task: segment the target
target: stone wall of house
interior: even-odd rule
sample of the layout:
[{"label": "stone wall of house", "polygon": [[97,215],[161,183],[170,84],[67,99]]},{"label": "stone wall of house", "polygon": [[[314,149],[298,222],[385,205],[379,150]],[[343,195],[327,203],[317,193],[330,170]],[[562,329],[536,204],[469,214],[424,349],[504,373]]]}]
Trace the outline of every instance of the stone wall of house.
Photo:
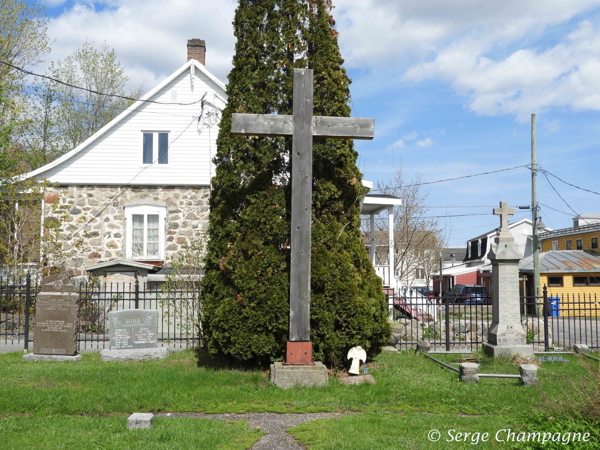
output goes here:
[{"label": "stone wall of house", "polygon": [[[57,241],[61,246],[61,250],[55,251],[57,256],[61,254],[69,267],[78,268],[106,261],[126,258],[125,206],[148,203],[156,205],[166,206],[165,231],[165,262],[168,263],[184,244],[199,238],[207,232],[208,224],[210,187],[186,187],[78,186],[66,186],[55,189],[45,194],[45,221],[60,221]],[[48,259],[53,260],[53,250],[48,250]]]}]

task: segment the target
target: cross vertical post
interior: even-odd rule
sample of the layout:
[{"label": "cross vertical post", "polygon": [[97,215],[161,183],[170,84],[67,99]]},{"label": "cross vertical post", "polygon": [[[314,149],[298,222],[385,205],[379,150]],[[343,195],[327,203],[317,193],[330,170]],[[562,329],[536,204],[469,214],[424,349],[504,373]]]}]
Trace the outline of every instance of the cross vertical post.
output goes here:
[{"label": "cross vertical post", "polygon": [[311,264],[312,180],[312,140],[313,74],[311,69],[299,69],[294,71],[293,78],[293,108],[292,171],[291,181],[292,185],[291,246],[290,306],[289,319],[289,342],[310,342],[310,286]]}]

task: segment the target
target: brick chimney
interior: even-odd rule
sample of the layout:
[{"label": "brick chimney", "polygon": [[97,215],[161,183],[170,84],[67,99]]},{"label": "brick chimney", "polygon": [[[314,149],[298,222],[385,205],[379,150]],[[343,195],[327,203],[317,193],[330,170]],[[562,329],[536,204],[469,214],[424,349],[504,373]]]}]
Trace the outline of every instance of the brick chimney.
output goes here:
[{"label": "brick chimney", "polygon": [[206,50],[205,41],[200,39],[189,39],[187,45],[187,60],[195,59],[202,64],[205,65],[205,56]]}]

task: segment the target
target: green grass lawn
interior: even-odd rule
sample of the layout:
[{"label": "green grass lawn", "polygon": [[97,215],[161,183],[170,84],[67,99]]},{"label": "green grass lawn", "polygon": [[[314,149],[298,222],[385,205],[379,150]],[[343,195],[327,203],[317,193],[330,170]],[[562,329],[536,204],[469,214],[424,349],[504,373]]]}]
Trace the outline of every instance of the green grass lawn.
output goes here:
[{"label": "green grass lawn", "polygon": [[[241,370],[216,366],[210,363],[198,366],[193,352],[172,353],[166,360],[125,363],[102,363],[98,354],[85,354],[80,363],[24,362],[21,354],[0,355],[0,441],[5,442],[5,431],[33,425],[37,433],[75,433],[87,426],[104,430],[112,419],[124,422],[127,415],[133,412],[189,412],[221,413],[266,412],[296,413],[326,411],[351,411],[364,413],[337,419],[307,423],[293,430],[293,435],[314,449],[339,448],[467,448],[471,443],[438,443],[436,447],[428,447],[427,432],[437,426],[442,433],[452,428],[472,432],[523,426],[523,417],[533,413],[577,415],[597,392],[599,365],[591,360],[584,361],[580,357],[566,356],[570,363],[543,362],[538,372],[539,385],[531,388],[520,387],[515,379],[482,379],[478,386],[459,382],[457,374],[411,352],[379,355],[368,369],[377,379],[377,385],[344,386],[331,376],[329,387],[282,390],[268,383],[268,374],[261,370]],[[137,448],[138,442],[119,425],[101,447],[94,443],[99,435],[89,434],[91,448]],[[519,373],[518,362],[489,359],[476,354],[481,373]],[[194,434],[194,422],[165,418],[164,427],[151,430],[158,435]],[[227,441],[228,448],[249,448],[256,436],[242,434]],[[436,355],[448,363],[458,363],[464,355]],[[188,448],[221,448],[216,440],[214,445],[199,443]],[[231,431],[237,426],[216,422],[214,433],[224,433],[218,426],[228,426]],[[494,448],[493,443],[479,443],[480,448]],[[8,440],[16,449],[21,442]],[[22,439],[39,439],[31,435],[23,435]],[[99,422],[94,427],[84,420]],[[8,435],[15,438],[23,433],[13,433]]]},{"label": "green grass lawn", "polygon": [[19,416],[0,418],[0,439],[2,449],[19,450],[30,448],[43,449],[55,449],[59,448],[70,449],[142,449],[146,450],[211,449],[234,450],[250,448],[262,435],[261,431],[249,430],[246,422],[242,421],[230,422],[207,419],[194,419],[180,418],[176,419],[154,418],[152,429],[143,429],[127,430],[127,416],[98,417],[76,416],[42,416],[28,417]]}]

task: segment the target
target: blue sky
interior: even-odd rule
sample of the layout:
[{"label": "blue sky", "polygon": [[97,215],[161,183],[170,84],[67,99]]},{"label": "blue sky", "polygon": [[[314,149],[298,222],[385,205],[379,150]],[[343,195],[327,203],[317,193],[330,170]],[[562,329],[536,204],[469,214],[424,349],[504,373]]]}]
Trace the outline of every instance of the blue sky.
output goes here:
[{"label": "blue sky", "polygon": [[[336,0],[334,13],[340,33],[340,46],[350,74],[355,116],[376,118],[376,139],[357,143],[360,167],[369,181],[389,181],[399,167],[403,165],[407,181],[420,174],[422,181],[432,181],[527,164],[530,159],[530,114],[537,113],[537,158],[544,168],[567,181],[600,192],[600,0],[504,0],[500,3],[483,0]],[[157,0],[113,0],[97,3],[46,0],[52,51],[37,69],[43,71],[52,60],[64,58],[88,40],[114,47],[134,87],[143,82],[148,90],[185,62],[186,40],[192,37],[207,40],[207,68],[225,82],[235,44],[231,25],[236,1],[174,0],[167,4]],[[488,213],[501,200],[513,205],[531,204],[531,172],[523,168],[514,171],[427,186],[431,216]],[[543,176],[538,176],[538,196],[546,225],[555,228],[570,226],[572,213],[600,213],[600,196],[580,191],[551,178],[552,182],[569,206],[560,200]],[[468,239],[497,226],[498,219],[489,214],[440,220],[447,228],[451,245],[461,245]],[[516,218],[527,217],[528,213],[521,213]]]}]

